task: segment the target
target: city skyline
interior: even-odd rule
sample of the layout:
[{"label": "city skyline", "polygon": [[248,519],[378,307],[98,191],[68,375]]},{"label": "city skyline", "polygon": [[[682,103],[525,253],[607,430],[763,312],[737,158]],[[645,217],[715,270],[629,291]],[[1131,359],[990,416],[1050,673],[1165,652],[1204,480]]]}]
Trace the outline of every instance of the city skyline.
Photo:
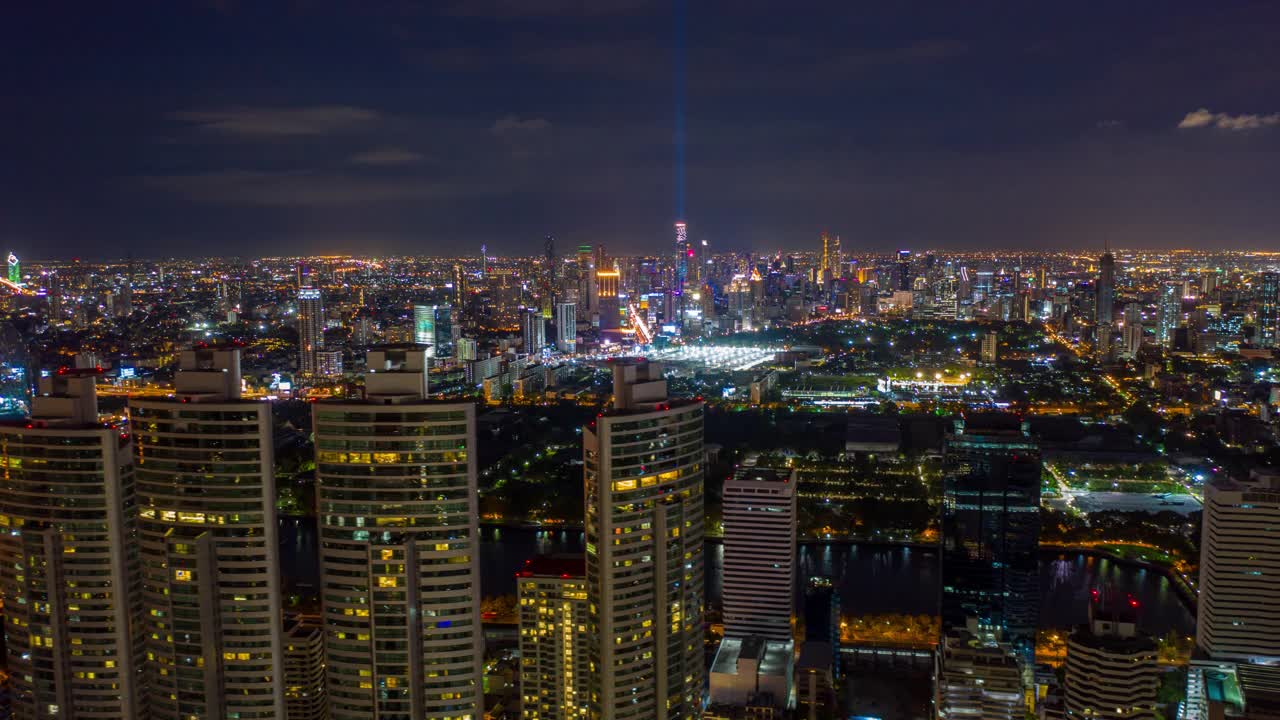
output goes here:
[{"label": "city skyline", "polygon": [[389,0],[174,0],[159,3],[31,4],[7,12],[0,175],[0,657],[0,720],[1243,720],[1280,716],[1280,464],[1280,100],[1280,4],[783,4],[746,0]]}]

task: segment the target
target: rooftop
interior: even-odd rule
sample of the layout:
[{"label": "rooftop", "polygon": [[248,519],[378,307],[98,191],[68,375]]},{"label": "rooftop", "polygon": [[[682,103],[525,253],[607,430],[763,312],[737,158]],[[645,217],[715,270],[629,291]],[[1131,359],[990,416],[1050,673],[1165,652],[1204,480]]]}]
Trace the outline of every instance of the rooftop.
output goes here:
[{"label": "rooftop", "polygon": [[793,642],[771,641],[755,635],[743,638],[727,637],[722,640],[711,668],[712,673],[732,675],[738,675],[740,661],[754,661],[758,663],[756,671],[757,675],[776,676],[785,675],[790,661],[793,655]]}]

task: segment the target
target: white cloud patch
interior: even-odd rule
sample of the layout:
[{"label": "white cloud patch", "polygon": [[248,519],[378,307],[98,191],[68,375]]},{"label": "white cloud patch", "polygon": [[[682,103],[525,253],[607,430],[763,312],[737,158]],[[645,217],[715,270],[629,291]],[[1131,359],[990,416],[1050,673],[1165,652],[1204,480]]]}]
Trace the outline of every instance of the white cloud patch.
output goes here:
[{"label": "white cloud patch", "polygon": [[331,105],[294,108],[237,107],[208,110],[183,111],[172,113],[171,117],[203,131],[230,136],[253,137],[316,136],[331,134],[379,119],[381,115],[376,111],[355,106]]},{"label": "white cloud patch", "polygon": [[1226,113],[1215,113],[1206,108],[1201,108],[1186,114],[1178,125],[1178,129],[1195,129],[1209,127],[1232,131],[1239,131],[1260,129],[1270,127],[1280,126],[1280,113],[1263,114],[1249,114],[1233,115]]}]

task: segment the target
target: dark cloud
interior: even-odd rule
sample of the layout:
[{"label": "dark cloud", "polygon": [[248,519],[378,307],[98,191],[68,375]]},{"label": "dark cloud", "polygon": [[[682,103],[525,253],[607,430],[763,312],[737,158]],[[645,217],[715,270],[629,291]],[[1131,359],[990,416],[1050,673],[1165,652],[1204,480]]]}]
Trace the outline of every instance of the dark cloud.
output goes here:
[{"label": "dark cloud", "polygon": [[511,114],[502,117],[495,121],[489,128],[492,133],[499,136],[509,136],[515,134],[535,133],[548,129],[552,124],[544,118],[539,117],[523,118],[519,115]]},{"label": "dark cloud", "polygon": [[303,171],[274,172],[250,170],[226,170],[192,174],[144,177],[139,183],[145,188],[175,193],[197,203],[238,206],[256,206],[281,208],[336,207],[359,207],[403,201],[453,197],[461,193],[477,193],[480,188],[468,188],[457,183],[419,179],[385,178]]},{"label": "dark cloud", "polygon": [[453,16],[506,20],[540,18],[591,17],[621,13],[631,13],[652,4],[646,0],[462,0],[445,5],[444,13]]},{"label": "dark cloud", "polygon": [[422,162],[424,158],[423,154],[401,147],[385,147],[355,153],[350,158],[350,162],[357,165],[381,167],[413,165]]},{"label": "dark cloud", "polygon": [[341,105],[290,108],[282,107],[239,107],[210,110],[194,110],[174,112],[170,117],[203,131],[227,135],[249,137],[314,136],[326,135],[367,124],[380,118],[378,112],[365,108]]}]

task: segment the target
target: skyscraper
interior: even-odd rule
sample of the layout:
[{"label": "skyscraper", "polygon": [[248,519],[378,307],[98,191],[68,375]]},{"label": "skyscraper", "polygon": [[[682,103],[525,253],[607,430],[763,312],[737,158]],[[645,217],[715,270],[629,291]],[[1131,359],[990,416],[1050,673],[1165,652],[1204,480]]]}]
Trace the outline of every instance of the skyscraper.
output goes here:
[{"label": "skyscraper", "polygon": [[1016,649],[1024,662],[1032,663],[1039,610],[1038,548],[1040,525],[1040,456],[1038,447],[1013,415],[981,415],[957,421],[955,431],[945,439],[941,531],[942,553],[942,620],[944,632],[967,627],[970,618],[976,619],[978,632],[997,632]]},{"label": "skyscraper", "polygon": [[1108,251],[1103,254],[1100,259],[1095,298],[1095,322],[1099,327],[1105,324],[1109,325],[1113,323],[1114,288],[1115,276],[1115,263],[1114,256]]},{"label": "skyscraper", "polygon": [[96,370],[68,371],[40,379],[40,394],[34,398],[30,420],[0,423],[0,526],[0,596],[4,604],[3,625],[12,710],[16,718],[92,717],[131,720],[142,715],[142,608],[138,591],[137,512],[134,487],[132,444],[129,434],[98,422],[95,388]]},{"label": "skyscraper", "polygon": [[142,561],[150,714],[158,720],[185,720],[192,717],[274,720],[284,716],[280,569],[275,508],[276,496],[270,403],[241,399],[240,350],[211,348],[181,352],[173,399],[130,398],[129,415],[135,438],[140,547]]},{"label": "skyscraper", "polygon": [[315,375],[318,371],[317,352],[324,350],[324,310],[321,290],[317,288],[305,287],[298,290],[298,326],[300,355],[299,360],[299,371],[304,375]]},{"label": "skyscraper", "polygon": [[723,485],[724,542],[723,581],[722,597],[725,637],[743,638],[754,635],[770,640],[788,641],[792,639],[791,621],[794,613],[796,497],[794,472],[781,471],[769,468],[741,467]]},{"label": "skyscraper", "polygon": [[520,643],[520,683],[524,718],[542,720],[572,720],[588,717],[589,697],[588,609],[584,557],[577,556],[566,558],[540,557],[529,560],[517,575]]},{"label": "skyscraper", "polygon": [[820,236],[821,242],[821,255],[817,272],[817,281],[821,283],[829,282],[835,275],[833,268],[838,261],[838,240],[834,241],[827,231],[823,231]]},{"label": "skyscraper", "polygon": [[896,290],[907,291],[912,290],[913,279],[911,268],[911,258],[912,254],[910,250],[899,250],[897,256],[897,265]]},{"label": "skyscraper", "polygon": [[433,309],[433,357],[441,358],[450,357],[454,354],[454,309],[449,305],[435,305]]},{"label": "skyscraper", "polygon": [[617,330],[620,325],[620,302],[619,298],[620,284],[620,273],[616,270],[604,270],[596,272],[598,297],[596,305],[599,313],[599,329],[604,330]]},{"label": "skyscraper", "polygon": [[1197,622],[1197,646],[1212,659],[1273,664],[1280,662],[1280,604],[1270,600],[1280,595],[1280,476],[1255,473],[1250,479],[1237,481],[1227,479],[1213,480],[1205,488],[1200,566],[1200,587]]},{"label": "skyscraper", "polygon": [[546,320],[539,308],[528,308],[522,314],[522,335],[524,351],[531,354],[540,352],[546,347]]},{"label": "skyscraper", "polygon": [[700,717],[705,671],[702,627],[704,607],[703,404],[668,400],[661,364],[619,360],[614,366],[614,407],[584,429],[585,518],[591,659],[593,667],[590,716],[598,720],[689,720]]},{"label": "skyscraper", "polygon": [[1115,263],[1114,256],[1108,251],[1101,256],[1095,299],[1096,353],[1101,361],[1106,362],[1110,357],[1111,353],[1114,316],[1114,287]]},{"label": "skyscraper", "polygon": [[428,357],[433,357],[435,353],[435,307],[428,305],[413,305],[413,342],[426,347]]},{"label": "skyscraper", "polygon": [[1124,318],[1123,341],[1125,355],[1130,358],[1136,358],[1141,349],[1143,341],[1144,329],[1142,322],[1142,308],[1136,303],[1127,303],[1124,309]]},{"label": "skyscraper", "polygon": [[317,457],[316,480],[321,551],[321,579],[330,711],[332,720],[372,720],[384,718],[482,718],[483,635],[480,626],[474,404],[426,401],[428,360],[425,350],[411,345],[369,351],[364,400],[318,402],[313,407]]},{"label": "skyscraper", "polygon": [[1263,347],[1276,347],[1280,342],[1280,273],[1272,271],[1262,273],[1260,287],[1260,296],[1258,300],[1258,316],[1259,344]]},{"label": "skyscraper", "polygon": [[321,625],[309,619],[295,617],[287,620],[285,626],[285,674],[284,679],[287,720],[325,720],[329,719],[325,680],[324,635]]},{"label": "skyscraper", "polygon": [[675,280],[672,288],[675,294],[679,294],[683,292],[685,282],[688,277],[688,265],[692,250],[689,244],[687,233],[687,224],[683,221],[676,221],[675,226]]},{"label": "skyscraper", "polygon": [[575,303],[569,302],[562,302],[557,305],[556,322],[556,342],[557,350],[566,353],[573,353],[576,347],[577,327],[577,307]]},{"label": "skyscraper", "polygon": [[1167,348],[1173,345],[1175,333],[1181,322],[1181,309],[1182,287],[1181,281],[1166,281],[1159,286],[1157,302],[1157,326],[1156,339],[1159,344]]}]

